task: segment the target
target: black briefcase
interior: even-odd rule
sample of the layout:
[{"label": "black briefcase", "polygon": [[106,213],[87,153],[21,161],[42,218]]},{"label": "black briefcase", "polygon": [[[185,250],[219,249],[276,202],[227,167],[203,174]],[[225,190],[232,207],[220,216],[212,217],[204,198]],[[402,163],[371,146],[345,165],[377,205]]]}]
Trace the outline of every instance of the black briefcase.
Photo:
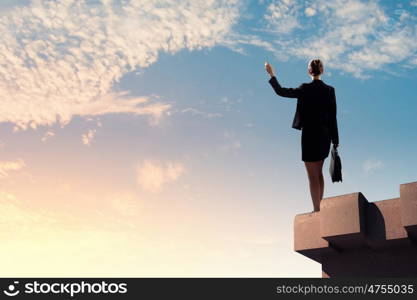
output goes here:
[{"label": "black briefcase", "polygon": [[329,169],[333,184],[335,182],[342,182],[342,171],[341,173],[342,168],[340,156],[339,156],[337,148],[333,145],[333,147],[331,151],[331,158],[330,167]]}]

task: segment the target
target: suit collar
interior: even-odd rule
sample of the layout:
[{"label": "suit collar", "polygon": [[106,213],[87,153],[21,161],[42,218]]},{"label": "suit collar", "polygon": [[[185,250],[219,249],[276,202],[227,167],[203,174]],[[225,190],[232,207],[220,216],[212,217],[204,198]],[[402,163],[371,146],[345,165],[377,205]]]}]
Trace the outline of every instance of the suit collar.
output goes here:
[{"label": "suit collar", "polygon": [[314,79],[310,82],[313,83],[322,83],[324,82],[320,79]]}]

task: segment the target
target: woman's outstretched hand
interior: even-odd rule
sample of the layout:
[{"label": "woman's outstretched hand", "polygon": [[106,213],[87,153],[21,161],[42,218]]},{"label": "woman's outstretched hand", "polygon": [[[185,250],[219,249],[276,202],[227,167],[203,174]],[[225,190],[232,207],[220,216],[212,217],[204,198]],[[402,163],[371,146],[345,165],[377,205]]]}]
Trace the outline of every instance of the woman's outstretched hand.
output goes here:
[{"label": "woman's outstretched hand", "polygon": [[271,65],[267,62],[265,62],[265,68],[267,72],[271,77],[274,76],[274,71]]}]

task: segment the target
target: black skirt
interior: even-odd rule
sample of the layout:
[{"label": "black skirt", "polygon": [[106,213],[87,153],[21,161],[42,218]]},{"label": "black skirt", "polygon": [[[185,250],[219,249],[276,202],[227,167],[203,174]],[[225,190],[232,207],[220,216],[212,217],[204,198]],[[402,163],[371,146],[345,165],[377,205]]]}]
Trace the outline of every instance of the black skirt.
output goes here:
[{"label": "black skirt", "polygon": [[323,160],[328,157],[330,150],[331,139],[329,130],[327,126],[316,126],[312,127],[303,127],[302,130],[301,139],[302,157],[302,161],[309,162],[318,161]]}]

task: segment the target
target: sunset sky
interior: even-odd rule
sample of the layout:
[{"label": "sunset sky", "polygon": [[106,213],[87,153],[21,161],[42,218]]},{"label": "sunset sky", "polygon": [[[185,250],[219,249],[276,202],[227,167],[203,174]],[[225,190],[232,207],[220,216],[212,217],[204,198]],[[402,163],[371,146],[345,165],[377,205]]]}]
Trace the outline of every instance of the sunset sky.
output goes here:
[{"label": "sunset sky", "polygon": [[1,276],[106,277],[321,277],[320,265],[293,251],[293,221],[296,214],[313,210],[300,147],[300,131],[291,128],[296,100],[277,97],[270,85],[263,65],[266,60],[272,64],[282,85],[292,88],[310,80],[305,70],[309,59],[319,56],[326,66],[323,80],[336,89],[341,156],[343,165],[343,183],[330,183],[327,159],[324,166],[325,197],[361,191],[370,202],[399,197],[399,184],[417,181],[415,150],[417,146],[415,78],[417,74],[417,1],[378,1],[344,0],[326,1],[256,0],[118,0],[0,0],[0,252],[2,259]]}]

